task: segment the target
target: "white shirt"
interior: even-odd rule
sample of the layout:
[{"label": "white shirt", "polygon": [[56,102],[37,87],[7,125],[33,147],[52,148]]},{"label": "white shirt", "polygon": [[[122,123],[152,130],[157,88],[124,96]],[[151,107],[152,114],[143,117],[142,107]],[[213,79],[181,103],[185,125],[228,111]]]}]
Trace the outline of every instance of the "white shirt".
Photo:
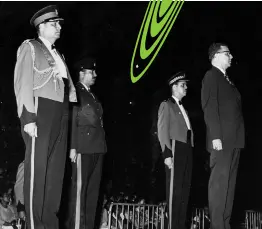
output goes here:
[{"label": "white shirt", "polygon": [[175,100],[177,103],[177,104],[179,107],[182,113],[186,123],[188,129],[191,130],[190,123],[188,116],[182,104],[180,106],[179,101],[175,96],[172,96]]},{"label": "white shirt", "polygon": [[213,66],[217,68],[225,75],[226,75],[226,72],[221,68],[217,66],[213,65]]},{"label": "white shirt", "polygon": [[51,48],[52,45],[51,44],[48,40],[40,36],[39,37],[45,45],[51,54],[54,59],[56,63],[57,68],[61,76],[61,77],[66,78],[67,78],[67,71],[64,63],[60,56],[56,51],[56,50]]}]

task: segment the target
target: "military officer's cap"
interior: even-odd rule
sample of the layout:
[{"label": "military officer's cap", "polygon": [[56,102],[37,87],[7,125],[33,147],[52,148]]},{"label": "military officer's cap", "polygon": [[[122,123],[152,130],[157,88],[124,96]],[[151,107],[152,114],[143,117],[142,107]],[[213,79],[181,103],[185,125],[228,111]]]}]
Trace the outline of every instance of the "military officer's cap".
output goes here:
[{"label": "military officer's cap", "polygon": [[169,86],[173,86],[172,85],[179,82],[180,81],[188,81],[187,77],[186,76],[185,72],[181,72],[183,71],[179,72],[172,76],[168,81]]},{"label": "military officer's cap", "polygon": [[76,70],[81,71],[85,69],[94,70],[96,69],[96,62],[94,58],[90,57],[86,57],[84,58],[83,58],[77,62],[74,66],[75,66]]},{"label": "military officer's cap", "polygon": [[49,5],[51,6],[46,6],[46,7],[40,10],[34,14],[30,21],[30,24],[35,27],[40,24],[45,22],[52,21],[59,21],[64,20],[63,18],[59,17],[58,12],[57,6],[55,5]]}]

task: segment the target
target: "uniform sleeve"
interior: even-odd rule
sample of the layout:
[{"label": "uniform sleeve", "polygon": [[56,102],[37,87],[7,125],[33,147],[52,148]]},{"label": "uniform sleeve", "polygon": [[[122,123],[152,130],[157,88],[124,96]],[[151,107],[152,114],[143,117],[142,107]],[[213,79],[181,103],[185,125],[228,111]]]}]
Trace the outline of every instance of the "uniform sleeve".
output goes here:
[{"label": "uniform sleeve", "polygon": [[158,133],[158,137],[161,147],[164,159],[165,158],[172,157],[172,153],[171,140],[169,134],[169,107],[167,102],[162,102],[159,108],[158,115],[158,121],[157,125]]},{"label": "uniform sleeve", "polygon": [[222,137],[220,125],[219,106],[218,97],[219,89],[219,85],[217,80],[216,77],[212,76],[211,74],[207,74],[204,79],[202,87],[202,95],[201,101],[202,99],[202,108],[204,112],[205,120],[208,130],[209,128],[210,135],[212,140],[217,139],[222,139]]},{"label": "uniform sleeve", "polygon": [[67,71],[67,75],[69,80],[69,101],[71,102],[75,102],[73,103],[77,102],[77,99],[76,90],[71,77],[69,73],[69,71],[67,67],[66,66]]},{"label": "uniform sleeve", "polygon": [[33,89],[33,60],[29,43],[25,43],[20,46],[18,51],[17,60],[15,67],[14,76],[14,87],[17,104],[18,115],[23,125],[36,121],[36,117],[34,104]]}]

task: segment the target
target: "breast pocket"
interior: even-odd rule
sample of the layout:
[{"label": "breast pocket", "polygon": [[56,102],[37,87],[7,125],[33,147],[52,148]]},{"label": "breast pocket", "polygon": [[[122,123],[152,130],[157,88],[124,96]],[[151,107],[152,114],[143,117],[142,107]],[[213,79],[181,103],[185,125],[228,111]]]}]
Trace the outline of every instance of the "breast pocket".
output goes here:
[{"label": "breast pocket", "polygon": [[86,105],[80,110],[79,115],[79,121],[80,125],[83,124],[95,125],[96,120],[95,116],[96,117],[95,111],[94,111],[93,107],[88,104]]}]

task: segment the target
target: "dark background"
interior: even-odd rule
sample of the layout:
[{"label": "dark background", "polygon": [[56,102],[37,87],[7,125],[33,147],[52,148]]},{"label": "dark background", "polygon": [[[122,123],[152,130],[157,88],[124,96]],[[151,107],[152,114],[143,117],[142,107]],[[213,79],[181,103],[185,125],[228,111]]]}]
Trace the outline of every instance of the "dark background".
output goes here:
[{"label": "dark background", "polygon": [[246,147],[241,156],[236,192],[235,207],[245,209],[260,209],[262,199],[261,176],[262,172],[261,159],[261,72],[262,50],[261,46],[262,32],[261,2],[185,2],[175,23],[161,50],[148,71],[137,83],[132,84],[130,77],[130,64],[137,37],[147,6],[149,2],[28,2],[0,2],[0,129],[0,164],[3,180],[13,181],[19,163],[24,159],[24,147],[20,132],[20,125],[17,117],[15,97],[13,87],[13,75],[17,49],[24,40],[35,37],[35,30],[29,26],[29,21],[32,15],[41,8],[51,4],[57,4],[60,10],[59,14],[65,19],[61,37],[55,44],[64,55],[72,76],[76,81],[76,75],[73,68],[74,62],[84,55],[92,55],[97,58],[98,78],[94,90],[104,106],[104,120],[108,144],[108,151],[105,169],[105,183],[112,194],[116,194],[122,191],[128,194],[135,194],[153,201],[159,201],[163,199],[164,185],[162,158],[159,155],[159,145],[155,136],[157,111],[159,103],[168,96],[166,81],[174,72],[185,70],[191,80],[188,95],[185,99],[185,106],[189,112],[195,134],[194,167],[192,186],[192,202],[196,205],[201,206],[205,205],[207,200],[208,164],[209,155],[205,150],[205,128],[201,106],[200,95],[202,78],[210,66],[207,53],[209,45],[213,42],[223,42],[227,43],[234,57],[232,66],[229,70],[229,75],[235,83],[242,95],[244,116],[246,125]]}]

